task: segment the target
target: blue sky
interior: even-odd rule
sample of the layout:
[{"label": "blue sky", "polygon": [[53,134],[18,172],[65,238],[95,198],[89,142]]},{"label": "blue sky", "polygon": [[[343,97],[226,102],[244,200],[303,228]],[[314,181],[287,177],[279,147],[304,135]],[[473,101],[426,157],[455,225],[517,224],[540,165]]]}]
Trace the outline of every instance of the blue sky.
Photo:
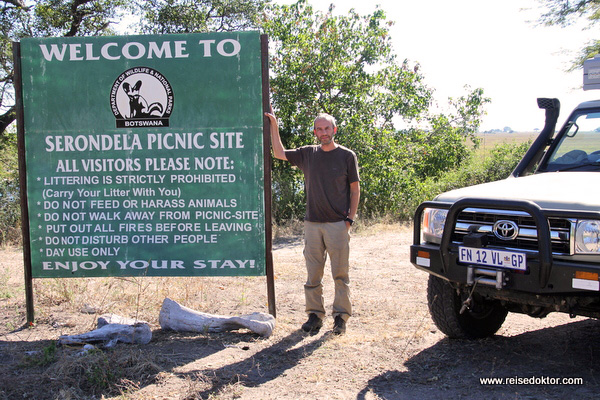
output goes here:
[{"label": "blue sky", "polygon": [[[395,51],[401,60],[406,58],[413,63],[418,62],[429,87],[434,88],[436,101],[442,106],[447,104],[447,98],[465,95],[464,86],[482,87],[492,103],[487,107],[481,130],[501,129],[507,126],[519,131],[529,131],[543,127],[544,111],[537,109],[537,97],[557,97],[561,102],[561,123],[573,107],[580,102],[600,98],[600,92],[581,90],[582,71],[565,72],[578,49],[598,33],[598,28],[584,30],[581,25],[564,28],[536,26],[535,22],[541,13],[536,0],[506,0],[500,1],[478,0],[421,0],[417,1],[395,0],[336,0],[332,1],[308,0],[316,9],[326,11],[330,3],[336,4],[334,13],[344,13],[353,8],[362,15],[372,13],[378,3],[386,13],[388,19],[396,22],[391,30]],[[292,4],[292,0],[275,0],[281,4]]]}]

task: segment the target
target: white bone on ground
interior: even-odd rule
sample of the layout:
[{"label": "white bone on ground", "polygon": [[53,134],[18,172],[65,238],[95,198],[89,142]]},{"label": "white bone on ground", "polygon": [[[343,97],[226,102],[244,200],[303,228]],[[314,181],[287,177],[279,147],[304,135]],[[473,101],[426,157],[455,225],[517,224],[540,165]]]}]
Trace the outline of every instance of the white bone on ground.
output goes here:
[{"label": "white bone on ground", "polygon": [[159,316],[159,323],[162,329],[186,332],[220,332],[245,328],[250,330],[262,336],[269,337],[272,333],[275,326],[275,318],[269,314],[257,312],[251,314],[233,317],[203,313],[186,307],[179,304],[171,299],[165,298]]}]

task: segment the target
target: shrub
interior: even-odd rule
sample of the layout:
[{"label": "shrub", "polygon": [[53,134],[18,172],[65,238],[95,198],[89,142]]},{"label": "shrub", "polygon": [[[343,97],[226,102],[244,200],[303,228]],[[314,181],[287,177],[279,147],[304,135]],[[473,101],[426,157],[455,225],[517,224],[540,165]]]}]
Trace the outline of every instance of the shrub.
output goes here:
[{"label": "shrub", "polygon": [[[434,177],[427,178],[422,184],[415,184],[420,190],[413,199],[410,200],[407,209],[414,211],[421,202],[434,199],[439,194],[453,189],[505,179],[509,176],[529,147],[531,142],[525,142],[519,144],[503,143],[496,146],[492,149],[488,155],[470,158],[469,162],[458,168],[448,171],[438,178]],[[403,217],[412,217],[412,215],[406,215]]]},{"label": "shrub", "polygon": [[21,218],[19,187],[18,170],[18,163],[16,139],[16,135],[12,134],[5,134],[0,141],[0,244],[9,243],[14,244],[18,244],[21,238],[20,229],[20,216]]}]

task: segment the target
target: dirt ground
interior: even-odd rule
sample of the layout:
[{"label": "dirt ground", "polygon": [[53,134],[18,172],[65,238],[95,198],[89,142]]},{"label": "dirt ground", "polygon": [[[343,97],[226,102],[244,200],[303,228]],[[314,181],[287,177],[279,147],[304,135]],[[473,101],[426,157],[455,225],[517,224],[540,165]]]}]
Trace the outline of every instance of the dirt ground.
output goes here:
[{"label": "dirt ground", "polygon": [[[331,335],[333,320],[329,315],[322,330],[316,335],[305,334],[298,329],[305,319],[303,290],[304,274],[301,236],[292,236],[276,240],[274,246],[277,322],[273,335],[266,339],[244,330],[221,333],[178,333],[160,330],[157,317],[161,302],[167,296],[199,311],[228,315],[267,312],[265,279],[261,278],[166,278],[64,280],[35,280],[37,323],[32,327],[25,327],[21,252],[15,249],[0,249],[0,399],[73,399],[84,398],[147,399],[472,399],[536,399],[597,398],[600,381],[600,324],[596,320],[559,314],[537,319],[511,313],[497,335],[489,339],[471,341],[449,340],[435,327],[428,313],[426,301],[426,275],[408,263],[411,231],[408,227],[380,225],[354,233],[351,243],[351,272],[354,315],[349,321],[346,336]],[[147,345],[118,345],[113,349],[77,356],[78,347],[54,347],[53,343],[60,335],[84,333],[92,329],[99,314],[108,312],[143,318],[151,324],[154,339]],[[480,379],[489,377],[519,379],[523,385],[512,382],[495,385],[482,384]],[[554,378],[583,378],[583,385],[559,385]],[[329,310],[333,293],[331,277],[326,277],[325,297]]]}]

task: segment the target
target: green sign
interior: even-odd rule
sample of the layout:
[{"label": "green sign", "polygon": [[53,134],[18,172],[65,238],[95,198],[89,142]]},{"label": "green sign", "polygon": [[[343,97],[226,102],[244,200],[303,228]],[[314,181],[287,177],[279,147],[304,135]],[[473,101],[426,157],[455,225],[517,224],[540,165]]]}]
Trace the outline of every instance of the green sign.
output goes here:
[{"label": "green sign", "polygon": [[265,275],[265,218],[261,60],[260,35],[256,32],[178,35],[28,39],[21,41],[21,65],[32,273],[34,277]]}]

